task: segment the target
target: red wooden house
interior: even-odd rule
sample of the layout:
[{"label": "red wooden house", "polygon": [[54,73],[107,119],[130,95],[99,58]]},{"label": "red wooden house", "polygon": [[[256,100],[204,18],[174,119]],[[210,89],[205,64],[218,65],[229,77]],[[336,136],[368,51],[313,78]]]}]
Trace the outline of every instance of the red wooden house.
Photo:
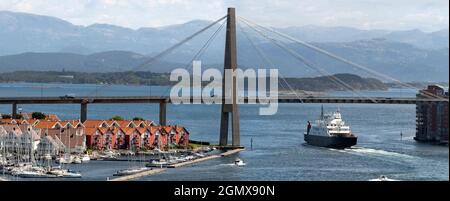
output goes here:
[{"label": "red wooden house", "polygon": [[176,127],[170,126],[162,126],[162,128],[168,136],[169,144],[173,144],[177,145],[180,138],[178,137],[180,137],[177,132],[175,128]]},{"label": "red wooden house", "polygon": [[189,133],[185,127],[181,126],[176,126],[176,131],[180,137],[179,138],[178,145],[182,145],[185,146],[189,145]]}]

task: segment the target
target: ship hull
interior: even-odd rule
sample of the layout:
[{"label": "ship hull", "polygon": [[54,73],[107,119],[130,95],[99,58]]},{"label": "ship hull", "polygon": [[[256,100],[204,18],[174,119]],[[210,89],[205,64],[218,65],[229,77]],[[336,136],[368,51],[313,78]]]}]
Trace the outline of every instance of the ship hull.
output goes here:
[{"label": "ship hull", "polygon": [[340,149],[348,148],[357,144],[357,137],[336,137],[338,136],[333,137],[310,135],[305,134],[304,137],[305,141],[309,144],[315,146]]}]

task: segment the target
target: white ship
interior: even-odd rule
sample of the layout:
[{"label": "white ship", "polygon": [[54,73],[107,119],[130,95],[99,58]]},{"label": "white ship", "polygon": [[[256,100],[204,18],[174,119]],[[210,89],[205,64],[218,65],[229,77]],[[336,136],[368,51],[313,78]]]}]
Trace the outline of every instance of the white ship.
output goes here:
[{"label": "white ship", "polygon": [[320,119],[315,121],[315,124],[311,125],[311,126],[304,135],[304,138],[307,143],[311,145],[332,148],[336,148],[340,149],[347,148],[353,146],[357,144],[357,137],[351,131],[350,127],[346,125],[343,119],[339,110],[335,112],[328,114],[324,115],[322,106],[322,111]]}]

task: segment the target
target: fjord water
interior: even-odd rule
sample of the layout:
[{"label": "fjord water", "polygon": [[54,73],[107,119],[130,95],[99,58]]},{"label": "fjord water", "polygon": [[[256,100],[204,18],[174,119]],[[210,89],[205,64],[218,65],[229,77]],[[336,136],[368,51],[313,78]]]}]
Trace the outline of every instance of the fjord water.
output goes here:
[{"label": "fjord water", "polygon": [[[415,105],[353,104],[324,104],[325,111],[341,110],[344,119],[358,137],[358,145],[350,149],[338,150],[308,146],[303,142],[303,134],[308,120],[314,120],[319,117],[321,104],[280,104],[277,115],[270,116],[258,116],[260,105],[240,105],[241,143],[247,149],[237,155],[204,162],[192,166],[168,170],[161,174],[142,178],[139,180],[370,180],[383,175],[400,180],[449,180],[449,146],[436,146],[416,143],[413,139],[415,132]],[[0,97],[21,96],[61,96],[66,94],[100,96],[155,95],[169,94],[168,87],[129,86],[67,85],[55,84],[0,84]],[[191,133],[191,139],[217,143],[219,135],[220,105],[168,105],[168,123],[185,125]],[[131,118],[138,116],[158,121],[158,105],[150,104],[110,104],[106,105],[88,105],[88,119],[105,119],[115,115]],[[81,171],[87,180],[103,180],[119,169],[126,168],[128,164],[121,162],[92,162],[86,165],[72,165],[72,169]],[[80,105],[20,105],[22,112],[42,111],[56,114],[64,119],[79,119]],[[387,91],[374,91],[360,92],[365,96],[391,96],[414,97],[417,91],[410,89],[391,89]],[[237,167],[230,165],[236,157],[243,159],[247,165],[243,167]],[[0,113],[11,113],[11,105],[0,105]],[[333,92],[332,95],[344,96],[359,95],[346,92]],[[402,139],[399,133],[403,133]]]}]

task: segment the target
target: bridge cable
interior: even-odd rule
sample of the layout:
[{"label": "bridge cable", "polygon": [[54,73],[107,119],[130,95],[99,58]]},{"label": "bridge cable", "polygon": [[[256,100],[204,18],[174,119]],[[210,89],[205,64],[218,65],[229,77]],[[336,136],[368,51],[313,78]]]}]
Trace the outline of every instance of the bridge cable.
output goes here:
[{"label": "bridge cable", "polygon": [[[240,17],[248,22],[250,22],[256,26],[260,27],[260,28],[276,34],[282,37],[301,45],[308,48],[325,55],[329,57],[347,64],[352,66],[363,70],[374,75],[379,76],[377,77],[387,79],[393,81],[405,87],[420,90],[422,90],[414,86],[396,79],[388,75],[383,74],[373,70],[367,67],[336,55],[330,52],[318,47],[304,41],[302,41],[293,37],[275,30],[270,28],[265,27],[256,23],[252,22],[247,19]],[[426,96],[434,98],[443,99],[443,98],[430,93],[425,91],[423,92]]]},{"label": "bridge cable", "polygon": [[[158,54],[152,57],[146,61],[128,71],[133,72],[134,72],[139,69],[144,67],[147,65],[151,64],[156,61],[165,56],[184,44],[191,40],[195,37],[207,30],[218,23],[227,18],[227,16],[224,16],[219,19],[213,22],[207,26],[196,32],[187,37],[179,42],[164,50]],[[104,89],[108,87],[110,87],[110,85],[105,85],[100,88],[100,89]]]},{"label": "bridge cable", "polygon": [[[243,27],[239,24],[238,25],[239,29],[240,29],[245,37],[256,51],[260,58],[264,59],[266,62],[270,64],[272,68],[276,68],[275,64],[271,61],[265,53],[258,47],[256,45],[252,39],[250,38],[248,34]],[[301,103],[305,103],[303,101],[298,94],[291,86],[286,80],[280,71],[279,74],[280,74],[282,79],[289,90],[293,92],[297,98]],[[279,83],[282,84],[282,82]]]},{"label": "bridge cable", "polygon": [[[201,57],[209,47],[210,46],[212,42],[220,32],[223,28],[226,23],[225,20],[218,28],[210,37],[206,42],[197,52],[191,60],[185,65],[184,69],[189,69],[190,71],[193,67],[193,61],[194,61]],[[169,88],[165,90],[165,91],[161,96],[161,98],[165,94],[171,89]]]},{"label": "bridge cable", "polygon": [[349,89],[355,94],[359,95],[360,98],[366,98],[375,103],[377,103],[377,101],[371,97],[365,96],[349,85],[340,79],[333,75],[332,75],[322,68],[318,67],[320,66],[315,65],[307,60],[301,55],[285,45],[284,43],[280,41],[270,37],[265,34],[260,30],[252,26],[244,19],[240,19],[245,23],[252,29],[263,37],[267,39],[291,55],[304,64],[309,68],[319,73],[329,79],[333,82],[339,86],[339,85]]}]

